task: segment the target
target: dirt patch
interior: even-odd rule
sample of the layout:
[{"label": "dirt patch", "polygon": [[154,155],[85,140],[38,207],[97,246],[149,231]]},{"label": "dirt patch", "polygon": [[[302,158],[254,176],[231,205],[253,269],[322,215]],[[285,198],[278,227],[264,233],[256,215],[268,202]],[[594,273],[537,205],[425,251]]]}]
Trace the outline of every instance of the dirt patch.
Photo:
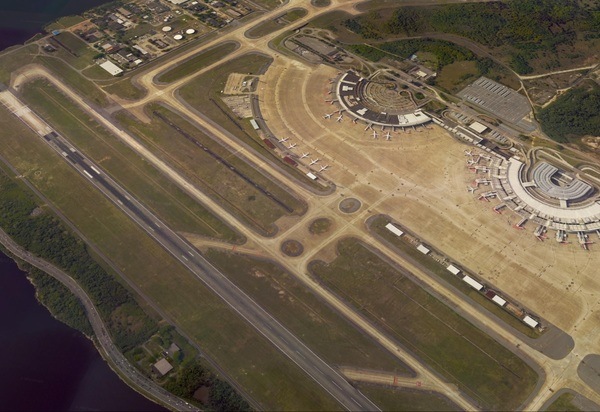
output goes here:
[{"label": "dirt patch", "polygon": [[332,223],[331,219],[325,218],[317,218],[311,222],[308,228],[308,229],[311,234],[318,235],[323,234],[329,231],[331,227],[333,222]]},{"label": "dirt patch", "polygon": [[201,386],[194,392],[193,397],[195,399],[199,401],[203,404],[205,405],[207,404],[209,400],[210,388],[209,386]]}]

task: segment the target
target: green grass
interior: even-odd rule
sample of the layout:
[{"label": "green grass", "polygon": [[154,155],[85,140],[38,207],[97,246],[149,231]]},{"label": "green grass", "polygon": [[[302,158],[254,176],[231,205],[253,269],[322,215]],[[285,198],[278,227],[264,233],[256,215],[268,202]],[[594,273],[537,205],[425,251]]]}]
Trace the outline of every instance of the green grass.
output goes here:
[{"label": "green grass", "polygon": [[[372,221],[370,229],[392,245],[397,248],[418,263],[450,284],[481,306],[515,329],[529,337],[535,339],[539,338],[543,334],[529,327],[509,313],[466,284],[459,278],[453,275],[442,265],[430,257],[425,255],[418,251],[414,245],[406,241],[404,237],[398,237],[385,229],[385,225],[390,222],[387,218],[381,216]],[[455,262],[459,267],[461,262]]]},{"label": "green grass", "polygon": [[384,411],[395,411],[399,412],[404,411],[408,412],[417,411],[460,411],[460,409],[447,398],[435,392],[413,390],[379,386],[364,384],[360,384],[359,388],[363,394],[371,400]]},{"label": "green grass", "polygon": [[55,21],[47,25],[44,29],[48,32],[51,32],[55,30],[59,30],[63,29],[68,28],[76,24],[80,23],[85,20],[82,16],[75,15],[71,16],[67,16],[61,17]]},{"label": "green grass", "polygon": [[291,191],[278,185],[251,166],[176,114],[162,106],[152,105],[147,110],[153,121],[149,124],[143,124],[128,116],[118,116],[119,121],[161,156],[184,172],[194,183],[231,212],[237,215],[259,230],[268,233],[274,233],[276,220],[289,213],[279,205],[275,203],[224,165],[218,162],[203,150],[189,141],[155,116],[152,112],[157,111],[168,118],[203,144],[233,165],[240,171],[293,209],[293,214],[302,214],[305,209],[304,204],[293,195]]},{"label": "green grass", "polygon": [[204,51],[193,57],[177,65],[176,67],[158,75],[157,80],[163,83],[170,83],[181,79],[204,67],[208,66],[220,60],[238,48],[239,44],[232,42],[227,42],[216,46]]},{"label": "green grass", "polygon": [[270,57],[252,53],[233,59],[214,69],[195,78],[180,88],[179,93],[182,98],[194,108],[211,119],[241,141],[245,143],[269,160],[274,161],[296,178],[318,190],[324,190],[319,184],[306,177],[304,173],[286,163],[270,149],[266,147],[248,121],[243,121],[236,119],[237,124],[225,115],[210,99],[215,101],[234,118],[236,117],[221,100],[221,92],[224,88],[230,73],[238,73],[259,74],[265,71],[272,61]]},{"label": "green grass", "polygon": [[355,239],[346,239],[338,243],[339,256],[332,263],[311,262],[310,271],[344,299],[354,305],[435,370],[481,404],[484,409],[498,409],[511,410],[519,406],[533,390],[537,379],[537,374],[524,361],[467,321],[404,275],[389,265]]},{"label": "green grass", "polygon": [[0,112],[0,124],[5,132],[0,135],[0,153],[6,158],[85,234],[87,238],[108,256],[141,293],[154,302],[213,359],[267,410],[339,410],[340,406],[303,372],[293,364],[211,292],[202,283],[95,189],[37,136],[2,108]]},{"label": "green grass", "polygon": [[30,106],[56,129],[122,184],[141,201],[176,230],[190,232],[228,241],[239,241],[243,238],[223,223],[214,215],[197,203],[168,179],[141,158],[96,122],[92,120],[72,102],[46,81],[38,80],[26,86],[23,96]]},{"label": "green grass", "polygon": [[303,9],[293,9],[278,17],[261,23],[258,25],[250,29],[247,33],[248,37],[253,38],[259,38],[272,33],[282,28],[303,17],[307,15],[307,10]]},{"label": "green grass", "polygon": [[110,81],[116,78],[98,65],[94,64],[81,71],[81,75],[93,81]]},{"label": "green grass", "polygon": [[146,91],[134,86],[131,81],[131,77],[129,76],[116,81],[108,85],[102,86],[102,89],[109,94],[113,94],[121,98],[128,100],[137,100],[142,98],[146,95]]},{"label": "green grass", "polygon": [[545,411],[548,412],[566,412],[568,411],[573,412],[580,411],[582,410],[571,402],[575,399],[575,394],[567,392],[562,394],[556,399],[554,401]]},{"label": "green grass", "polygon": [[[74,68],[80,70],[86,68],[94,63],[93,58],[100,53],[88,45],[86,42],[70,32],[61,32],[61,33],[50,38],[58,40],[61,44],[51,41],[50,42],[57,50],[51,54],[53,56],[64,60]],[[62,45],[68,47],[66,49]]]},{"label": "green grass", "polygon": [[331,365],[347,366],[387,371],[403,374],[410,374],[410,369],[383,348],[361,333],[316,296],[278,264],[268,260],[241,254],[235,254],[210,249],[205,256],[233,281],[239,287],[327,362]]}]

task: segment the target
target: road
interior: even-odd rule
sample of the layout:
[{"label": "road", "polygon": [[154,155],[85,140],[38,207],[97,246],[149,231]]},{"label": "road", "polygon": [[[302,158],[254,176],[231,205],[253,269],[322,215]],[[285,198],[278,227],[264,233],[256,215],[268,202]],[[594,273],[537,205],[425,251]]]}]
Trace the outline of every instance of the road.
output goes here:
[{"label": "road", "polygon": [[117,369],[121,378],[125,380],[134,388],[149,398],[162,404],[174,410],[187,411],[199,411],[196,407],[175,396],[144,376],[132,365],[127,360],[113,343],[104,323],[97,311],[91,299],[86,293],[69,275],[50,263],[30,253],[14,242],[7,233],[0,229],[0,243],[14,255],[51,276],[63,284],[80,300],[85,309],[87,316],[94,331],[100,351],[104,358],[110,361],[109,363],[113,369]]},{"label": "road", "polygon": [[24,105],[9,91],[0,92],[0,100],[25,123],[38,133],[42,138],[74,168],[188,269],[291,360],[309,375],[343,406],[349,411],[375,411],[379,408],[363,395],[276,320],[211,264],[193,247],[154,215],[119,185],[102,171],[99,166],[89,160],[67,141],[55,132],[41,119]]}]

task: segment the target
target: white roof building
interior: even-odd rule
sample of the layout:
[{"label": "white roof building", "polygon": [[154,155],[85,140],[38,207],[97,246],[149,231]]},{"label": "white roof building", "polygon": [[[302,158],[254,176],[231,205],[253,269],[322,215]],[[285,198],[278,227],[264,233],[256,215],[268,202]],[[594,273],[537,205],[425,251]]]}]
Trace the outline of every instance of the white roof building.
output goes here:
[{"label": "white roof building", "polygon": [[123,70],[118,66],[110,61],[107,61],[103,63],[99,66],[108,72],[112,75],[115,76],[119,74],[123,73]]},{"label": "white roof building", "polygon": [[472,124],[468,126],[468,127],[476,132],[481,134],[487,130],[487,126],[484,125],[478,122],[473,122]]}]

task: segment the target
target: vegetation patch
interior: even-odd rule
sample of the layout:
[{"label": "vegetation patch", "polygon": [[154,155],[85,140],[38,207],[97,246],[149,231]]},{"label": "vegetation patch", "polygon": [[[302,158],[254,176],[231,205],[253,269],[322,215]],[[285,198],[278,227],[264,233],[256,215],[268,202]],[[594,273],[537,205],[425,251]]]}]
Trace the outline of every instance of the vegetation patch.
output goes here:
[{"label": "vegetation patch", "polygon": [[210,65],[220,60],[238,48],[239,44],[232,42],[221,44],[204,51],[193,57],[179,64],[175,67],[157,76],[157,81],[164,83],[171,83],[187,76],[202,68]]},{"label": "vegetation patch", "polygon": [[281,249],[282,253],[288,256],[293,257],[297,257],[301,255],[304,251],[304,247],[301,242],[293,239],[283,241],[281,245]]},{"label": "vegetation patch", "polygon": [[318,235],[323,234],[329,231],[333,223],[331,219],[327,218],[317,218],[310,223],[309,227],[309,231],[311,234]]},{"label": "vegetation patch", "polygon": [[384,411],[395,411],[399,412],[404,411],[408,412],[417,411],[460,411],[461,409],[443,395],[434,392],[414,390],[399,388],[376,386],[374,385],[360,384],[358,389],[364,394]]},{"label": "vegetation patch", "polygon": [[307,9],[293,9],[278,17],[274,19],[263,22],[247,31],[247,36],[250,38],[259,38],[274,32],[282,28],[303,17],[307,14]]},{"label": "vegetation patch", "polygon": [[541,123],[543,131],[551,138],[560,143],[565,143],[582,137],[588,135],[595,137],[600,136],[600,85],[590,82],[583,87],[579,87],[571,89],[561,96],[554,102],[539,112],[538,117]]},{"label": "vegetation patch", "polygon": [[236,254],[210,249],[205,256],[214,264],[248,295],[330,364],[382,370],[409,375],[413,372],[404,364],[345,320],[338,312],[332,309],[291,274],[272,261],[247,255]]},{"label": "vegetation patch", "polygon": [[574,412],[581,411],[581,409],[572,403],[575,398],[575,394],[567,392],[559,396],[549,407],[544,410],[550,412]]},{"label": "vegetation patch", "polygon": [[[119,121],[164,158],[184,172],[197,186],[202,188],[212,197],[233,213],[239,216],[260,231],[272,235],[276,230],[275,221],[282,216],[292,214],[300,214],[304,212],[304,204],[287,190],[277,184],[240,158],[232,154],[228,149],[209,137],[197,128],[165,107],[157,105],[153,105],[148,108],[152,123],[144,124],[128,116],[118,116]],[[274,197],[281,200],[289,209],[285,209],[230,169],[230,167],[215,159],[211,153],[219,156],[235,167],[238,171],[269,192]],[[161,117],[176,124],[182,131],[211,151],[210,153],[192,142],[178,131],[168,125]]]},{"label": "vegetation patch", "polygon": [[475,399],[486,409],[512,410],[518,407],[533,390],[537,379],[536,373],[524,361],[477,328],[423,289],[405,274],[394,269],[356,239],[346,239],[338,243],[338,257],[331,263],[312,261],[309,270],[329,287],[360,310],[447,379],[458,385],[460,389]]},{"label": "vegetation patch", "polygon": [[542,54],[566,55],[556,64],[574,64],[565,56],[568,54],[582,62],[585,55],[586,44],[598,38],[600,23],[598,5],[586,5],[576,0],[565,0],[558,4],[552,0],[523,0],[521,1],[434,5],[436,6],[410,6],[392,9],[372,11],[357,17],[352,17],[343,21],[343,26],[365,39],[383,39],[395,36],[405,36],[410,37],[433,32],[448,33],[464,37],[497,50],[506,49],[498,52],[522,75],[534,69],[530,65],[533,60],[539,59],[537,66],[543,65],[550,57]]},{"label": "vegetation patch", "polygon": [[143,160],[98,123],[91,119],[76,105],[46,81],[38,80],[26,86],[22,93],[26,101],[62,134],[99,164],[110,174],[117,177],[122,184],[155,213],[170,224],[175,230],[191,232],[228,241],[240,241],[242,238],[210,212],[199,204],[160,172]]}]

